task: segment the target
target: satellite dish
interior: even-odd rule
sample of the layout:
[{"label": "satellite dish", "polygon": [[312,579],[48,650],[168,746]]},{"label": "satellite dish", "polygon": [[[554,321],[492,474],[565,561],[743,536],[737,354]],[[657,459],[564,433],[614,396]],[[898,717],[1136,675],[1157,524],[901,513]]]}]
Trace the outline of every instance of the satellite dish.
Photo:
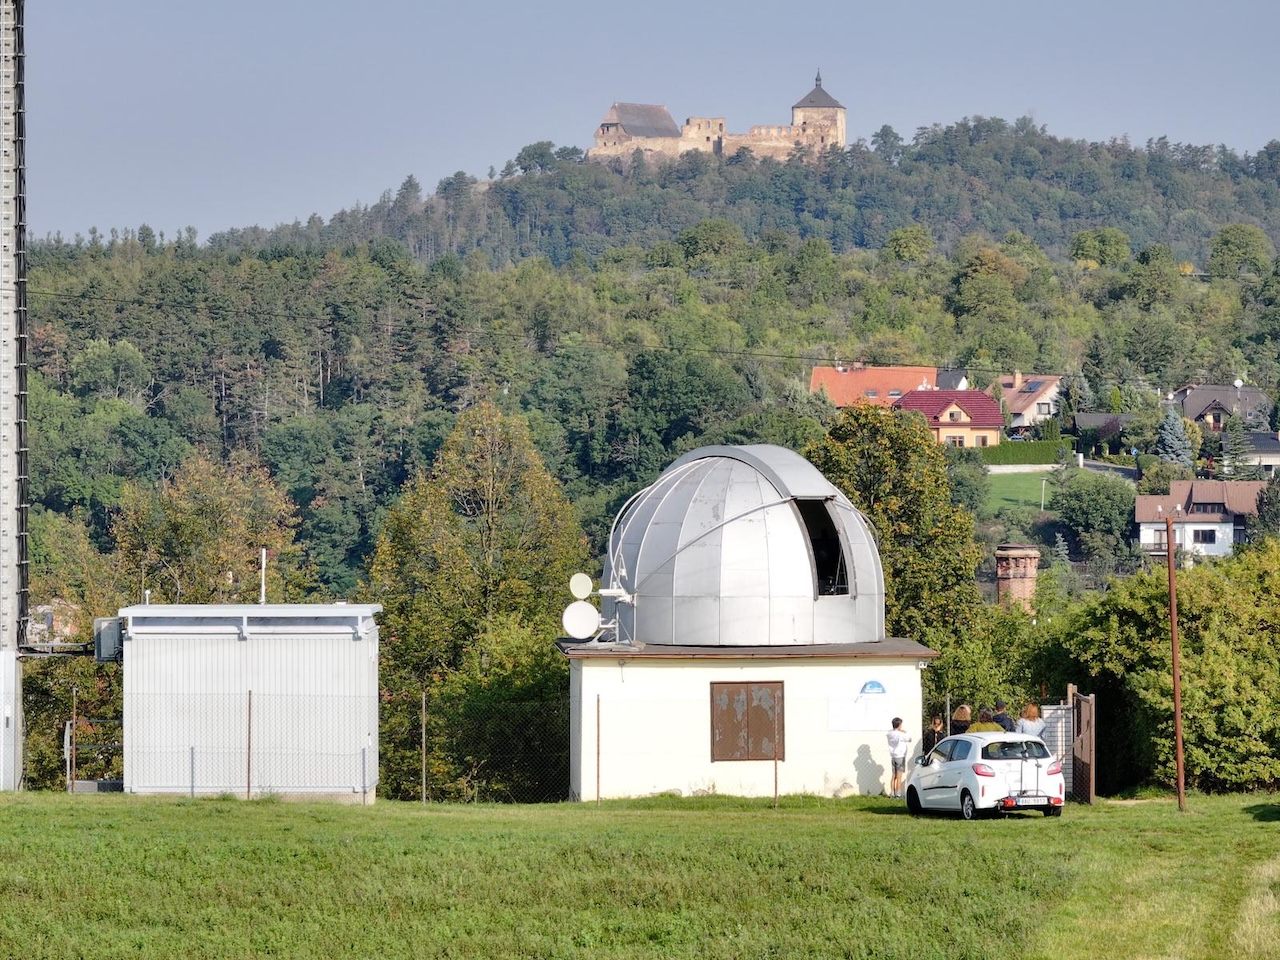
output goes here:
[{"label": "satellite dish", "polygon": [[577,600],[585,600],[591,593],[593,584],[591,579],[587,574],[579,572],[573,575],[569,581],[569,585],[571,593]]},{"label": "satellite dish", "polygon": [[562,618],[562,624],[566,633],[572,638],[582,640],[589,638],[598,630],[600,623],[600,613],[592,604],[582,600],[577,600],[569,605],[564,611]]}]

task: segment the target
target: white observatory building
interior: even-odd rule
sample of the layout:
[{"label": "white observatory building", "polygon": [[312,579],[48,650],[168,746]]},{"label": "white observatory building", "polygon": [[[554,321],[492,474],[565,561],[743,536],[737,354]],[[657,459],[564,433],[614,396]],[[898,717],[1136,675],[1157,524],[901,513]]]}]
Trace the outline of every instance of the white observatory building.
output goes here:
[{"label": "white observatory building", "polygon": [[742,795],[884,793],[890,772],[886,735],[896,715],[917,735],[922,712],[920,672],[937,653],[917,643],[884,636],[884,578],[873,533],[863,515],[803,457],[779,446],[704,447],[683,456],[623,507],[611,531],[601,591],[601,620],[581,600],[566,611],[565,629],[580,640],[559,643],[571,666],[571,795],[582,800],[673,792]]}]

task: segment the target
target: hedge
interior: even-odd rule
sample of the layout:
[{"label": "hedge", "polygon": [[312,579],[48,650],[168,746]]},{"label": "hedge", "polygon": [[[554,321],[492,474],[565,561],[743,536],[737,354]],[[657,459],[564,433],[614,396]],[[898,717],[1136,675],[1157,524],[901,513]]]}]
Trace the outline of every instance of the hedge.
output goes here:
[{"label": "hedge", "polygon": [[989,465],[1044,464],[1057,463],[1069,450],[1068,444],[1062,440],[1043,440],[1039,441],[1004,442],[998,445],[979,448],[984,462]]}]

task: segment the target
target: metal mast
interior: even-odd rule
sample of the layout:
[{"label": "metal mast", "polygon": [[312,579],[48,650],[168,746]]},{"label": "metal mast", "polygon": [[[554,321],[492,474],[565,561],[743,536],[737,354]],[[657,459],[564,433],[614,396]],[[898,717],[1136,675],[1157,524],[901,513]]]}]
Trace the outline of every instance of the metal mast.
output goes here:
[{"label": "metal mast", "polygon": [[21,786],[23,738],[20,653],[28,643],[29,607],[27,522],[28,507],[27,438],[27,367],[24,67],[24,0],[0,0],[0,791],[16,790]]}]

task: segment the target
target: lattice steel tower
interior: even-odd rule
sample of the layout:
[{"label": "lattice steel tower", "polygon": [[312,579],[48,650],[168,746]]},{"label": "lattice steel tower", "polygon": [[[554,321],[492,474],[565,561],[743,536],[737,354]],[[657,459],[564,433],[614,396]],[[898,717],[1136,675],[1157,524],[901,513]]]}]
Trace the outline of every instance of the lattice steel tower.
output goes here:
[{"label": "lattice steel tower", "polygon": [[28,560],[27,387],[27,342],[25,232],[24,0],[0,0],[0,790],[16,790],[21,786],[23,737],[20,653],[27,647],[29,618]]}]

